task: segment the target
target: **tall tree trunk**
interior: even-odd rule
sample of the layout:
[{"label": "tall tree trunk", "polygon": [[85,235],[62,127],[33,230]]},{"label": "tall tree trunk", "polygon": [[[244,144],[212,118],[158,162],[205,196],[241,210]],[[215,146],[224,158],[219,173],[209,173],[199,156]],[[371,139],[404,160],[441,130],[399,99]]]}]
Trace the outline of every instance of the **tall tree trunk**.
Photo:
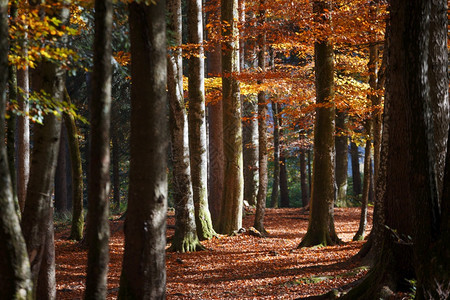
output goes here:
[{"label": "tall tree trunk", "polygon": [[55,172],[54,205],[56,212],[66,212],[67,208],[68,197],[66,163],[67,159],[66,154],[67,133],[65,129],[63,123],[61,130],[59,150],[57,162],[57,166]]},{"label": "tall tree trunk", "polygon": [[308,177],[309,195],[309,200],[311,200],[312,184],[312,151],[313,151],[310,147],[307,151],[308,165]]},{"label": "tall tree trunk", "polygon": [[283,138],[283,127],[281,113],[281,107],[279,111],[278,121],[280,130],[279,129],[280,143],[280,207],[290,207],[289,199],[288,176],[287,172],[286,159],[286,153],[287,153],[285,145],[286,145]]},{"label": "tall tree trunk", "polygon": [[44,228],[46,237],[45,238],[45,246],[43,250],[43,255],[42,264],[39,272],[38,279],[38,283],[36,295],[36,299],[56,299],[56,290],[55,267],[55,250],[54,235],[53,212],[53,208],[51,204],[49,210],[50,212],[46,221],[46,225]]},{"label": "tall tree trunk", "polygon": [[32,290],[30,268],[25,242],[21,232],[18,216],[15,211],[9,170],[5,146],[3,142],[5,138],[5,122],[6,94],[8,76],[8,52],[9,48],[8,43],[8,1],[4,0],[0,0],[0,142],[0,183],[0,239],[2,242],[0,244],[0,288],[2,295],[5,299],[32,299]]},{"label": "tall tree trunk", "polygon": [[[30,171],[30,175],[22,221],[22,228],[27,247],[31,268],[31,277],[33,284],[33,294],[36,295],[37,282],[42,260],[44,250],[46,243],[46,227],[50,212],[50,203],[59,145],[61,122],[60,118],[51,113],[44,116],[42,125],[35,124],[34,128],[33,143],[33,150]],[[46,93],[56,102],[61,102],[63,99],[64,77],[64,71],[58,63],[44,60],[36,67],[33,73],[33,91]],[[55,17],[62,22],[59,26],[63,26],[67,23],[69,14],[67,6],[63,5],[61,6],[52,6],[52,8],[45,10],[49,18]],[[39,8],[40,3],[34,3]]]},{"label": "tall tree trunk", "polygon": [[350,150],[351,158],[352,169],[353,191],[353,196],[356,197],[362,193],[361,180],[360,168],[359,159],[359,151],[358,147],[355,142],[351,142]]},{"label": "tall tree trunk", "polygon": [[272,101],[273,123],[274,123],[273,128],[274,150],[274,161],[273,180],[271,200],[271,207],[278,208],[279,189],[280,183],[280,148],[279,136],[280,130],[279,131],[278,112],[278,103]]},{"label": "tall tree trunk", "polygon": [[189,112],[188,116],[189,124],[189,145],[190,155],[191,175],[195,213],[195,219],[198,237],[203,240],[212,238],[215,234],[212,223],[208,205],[207,176],[207,159],[206,120],[205,101],[204,78],[204,58],[203,41],[202,0],[188,0],[188,41],[195,45],[195,53],[189,59],[188,64],[189,74],[188,79],[189,101]]},{"label": "tall tree trunk", "polygon": [[309,204],[309,190],[307,178],[307,169],[306,171],[307,164],[306,159],[306,155],[305,153],[306,151],[303,147],[300,151],[300,158],[299,156],[300,162],[300,170],[301,190],[302,202],[302,206],[305,207]]},{"label": "tall tree trunk", "polygon": [[[16,210],[20,215],[20,211],[17,194],[16,164],[15,153],[16,152],[15,145],[16,124],[17,116],[12,112],[10,112],[7,122],[6,140],[7,144],[7,149],[8,165],[10,170],[10,174],[13,196]],[[10,65],[8,68],[9,81],[8,85],[9,99],[16,101],[17,99],[17,71],[15,66]]]},{"label": "tall tree trunk", "polygon": [[[81,157],[80,148],[78,140],[78,131],[75,122],[74,117],[68,114],[64,114],[64,123],[67,130],[72,176],[72,213],[71,232],[69,238],[78,241],[82,239],[83,235],[84,220],[83,207],[83,174]],[[70,104],[71,101],[66,88],[64,94],[65,101]]]},{"label": "tall tree trunk", "polygon": [[112,51],[111,40],[113,9],[112,0],[95,0],[95,9],[94,65],[92,83],[92,97],[90,103],[91,112],[90,116],[91,132],[91,142],[89,172],[88,193],[87,239],[89,247],[88,256],[86,284],[85,299],[106,299],[107,285],[107,277],[109,258],[109,194],[110,180],[109,176],[110,164],[110,127],[111,105],[111,82],[112,72],[111,59]]},{"label": "tall tree trunk", "polygon": [[125,249],[118,299],[165,299],[166,281],[165,261],[167,200],[167,149],[168,145],[166,87],[167,70],[165,1],[161,0],[147,6],[144,2],[130,2],[129,7],[130,13],[131,69],[132,84],[131,89],[131,104],[130,177],[128,207],[125,223]]},{"label": "tall tree trunk", "polygon": [[[188,122],[183,93],[182,53],[181,48],[172,49],[167,60],[167,78],[168,96],[170,111],[170,127],[173,163],[173,186],[175,210],[175,233],[170,250],[184,253],[204,249],[200,243],[197,235],[195,219],[193,195],[191,180],[191,173],[189,155],[189,145]],[[180,47],[182,42],[182,19],[181,0],[167,0],[167,8],[170,18],[168,28],[172,33],[173,40],[170,41],[173,46]]]},{"label": "tall tree trunk", "polygon": [[[306,247],[318,245],[330,245],[338,241],[331,240],[336,236],[335,232],[329,232],[335,226],[331,224],[332,218],[331,212],[335,196],[334,157],[335,108],[333,103],[334,93],[334,88],[333,71],[334,67],[333,54],[333,47],[330,40],[325,37],[321,37],[315,44],[316,104],[327,104],[316,107],[316,117],[314,129],[314,161],[313,184],[311,196],[311,201],[310,218],[307,232],[300,244],[299,247]],[[325,24],[330,21],[326,16],[331,11],[331,6],[329,1],[314,1],[313,8],[317,22]]]},{"label": "tall tree trunk", "polygon": [[[223,115],[222,102],[217,99],[214,101],[210,102],[208,106],[209,149],[209,190],[208,203],[214,228],[217,228],[219,221],[222,200],[224,179],[224,164],[223,141]],[[207,70],[208,76],[217,77],[221,75],[221,46],[219,41],[214,41],[214,46],[211,51],[207,51]],[[218,0],[206,0],[207,5],[214,6],[215,10],[207,15],[207,20],[212,22],[215,18],[220,19],[220,5],[218,4]]]},{"label": "tall tree trunk", "polygon": [[[258,124],[259,146],[258,152],[259,154],[259,187],[257,197],[257,203],[254,224],[255,229],[264,235],[267,233],[264,227],[264,218],[266,203],[268,180],[268,151],[267,147],[268,143],[267,133],[268,127],[267,123],[268,111],[268,106],[265,91],[259,91],[258,96]],[[266,32],[261,32],[258,37],[259,52],[258,53],[258,67],[264,72],[266,68]],[[258,18],[259,25],[264,25],[266,20],[265,15],[265,0],[260,0],[259,5],[259,14]],[[257,82],[261,84],[262,80]]]},{"label": "tall tree trunk", "polygon": [[238,0],[223,0],[221,8],[221,21],[227,25],[223,29],[222,33],[223,37],[222,50],[222,88],[223,98],[222,102],[223,108],[223,145],[225,162],[224,171],[224,187],[220,217],[218,229],[219,232],[228,234],[242,227],[243,185],[242,133],[241,112],[240,97],[240,86],[238,81],[235,76],[239,71]]},{"label": "tall tree trunk", "polygon": [[336,165],[335,169],[336,175],[337,195],[336,204],[339,207],[343,207],[347,206],[347,190],[348,168],[348,140],[349,140],[347,131],[348,129],[348,117],[346,111],[337,111],[336,116],[336,134],[335,138],[336,158]]},{"label": "tall tree trunk", "polygon": [[[370,177],[371,167],[370,168],[371,160],[371,141],[369,137],[366,141],[365,149],[364,166],[363,189],[362,197],[361,202],[361,211],[359,227],[357,232],[353,238],[354,241],[363,240],[365,235],[365,230],[367,223],[367,214],[369,197],[370,187],[370,181],[371,175]],[[369,126],[368,130],[371,131]],[[371,121],[366,121],[369,122]],[[370,137],[370,133],[369,136]]]}]

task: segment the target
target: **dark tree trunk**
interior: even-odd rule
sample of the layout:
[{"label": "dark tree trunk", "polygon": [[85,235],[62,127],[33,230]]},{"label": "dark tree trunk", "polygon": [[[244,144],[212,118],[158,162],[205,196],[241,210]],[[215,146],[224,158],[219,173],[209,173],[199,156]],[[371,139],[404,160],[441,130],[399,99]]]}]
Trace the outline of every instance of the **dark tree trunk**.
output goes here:
[{"label": "dark tree trunk", "polygon": [[67,212],[67,207],[68,197],[66,164],[67,160],[66,154],[67,132],[62,124],[61,131],[59,150],[57,162],[57,166],[55,172],[55,192],[54,206],[56,212]]},{"label": "dark tree trunk", "polygon": [[286,159],[286,154],[285,143],[283,137],[283,131],[282,126],[283,126],[282,122],[281,111],[281,107],[279,111],[278,121],[280,129],[279,131],[280,139],[280,206],[283,207],[288,207],[290,206],[289,199],[288,176],[287,172]]},{"label": "dark tree trunk", "polygon": [[109,258],[109,192],[110,180],[109,176],[110,164],[110,127],[111,105],[111,78],[112,74],[111,57],[112,53],[111,42],[111,37],[113,13],[111,0],[95,0],[95,9],[94,65],[92,83],[92,95],[90,103],[91,145],[90,154],[88,194],[87,239],[89,245],[86,284],[85,299],[106,299],[107,287],[107,277]]},{"label": "dark tree trunk", "polygon": [[167,68],[167,53],[165,1],[161,0],[147,6],[144,2],[130,2],[129,7],[130,13],[131,69],[132,84],[131,89],[131,103],[130,178],[128,208],[125,223],[125,249],[118,299],[165,299],[166,285],[165,256],[166,237],[167,193],[167,177],[166,173],[167,163],[168,132],[166,88]]},{"label": "dark tree trunk", "polygon": [[[78,138],[78,131],[75,122],[74,117],[64,113],[64,123],[67,130],[67,134],[70,156],[72,179],[72,215],[71,232],[69,238],[78,241],[82,239],[83,235],[84,220],[83,207],[83,174],[81,156]],[[71,102],[70,98],[66,89],[64,91],[65,101],[70,104]]]},{"label": "dark tree trunk", "polygon": [[278,118],[278,103],[272,102],[273,129],[274,149],[274,160],[273,181],[271,199],[271,207],[275,208],[278,207],[279,190],[280,182],[280,149],[279,134],[280,132]]},{"label": "dark tree trunk", "polygon": [[311,199],[312,183],[312,155],[311,155],[313,150],[312,149],[308,149],[307,151],[308,165],[308,180],[309,196],[310,194],[309,200]]},{"label": "dark tree trunk", "polygon": [[357,145],[353,142],[351,142],[350,150],[351,158],[352,169],[353,191],[353,196],[356,197],[362,193],[361,178],[359,160],[359,150]]},{"label": "dark tree trunk", "polygon": [[[255,229],[264,235],[267,233],[264,227],[264,218],[266,203],[268,179],[268,151],[267,146],[268,142],[267,133],[268,127],[267,122],[268,112],[266,94],[263,90],[258,93],[258,125],[259,147],[258,151],[259,155],[259,187],[257,196],[257,200],[254,224]],[[262,32],[258,37],[259,50],[258,57],[258,67],[263,71],[265,71],[266,65],[266,57],[265,53],[266,49],[266,33]],[[259,21],[260,25],[263,26],[265,22],[265,8],[264,10],[265,0],[260,0],[259,5]],[[262,83],[262,80],[257,83]]]},{"label": "dark tree trunk", "polygon": [[[318,245],[330,245],[337,242],[337,237],[334,231],[333,216],[332,212],[335,195],[334,156],[335,110],[333,101],[334,95],[334,82],[333,75],[334,71],[333,48],[331,41],[322,37],[315,42],[315,46],[316,103],[328,105],[316,107],[316,117],[314,129],[314,162],[313,183],[311,197],[311,204],[309,224],[307,232],[300,244],[299,247],[306,247]],[[325,16],[331,9],[330,1],[314,1],[314,10],[316,21],[325,25],[330,20]]]},{"label": "dark tree trunk", "polygon": [[198,0],[188,0],[188,41],[196,46],[194,54],[189,58],[188,65],[189,115],[188,113],[189,129],[189,141],[190,159],[191,175],[195,213],[195,219],[198,237],[202,240],[206,240],[212,238],[215,234],[212,223],[208,205],[207,176],[207,155],[206,124],[205,95],[204,84],[204,59],[203,38],[202,1]]},{"label": "dark tree trunk", "polygon": [[241,108],[240,101],[240,86],[239,82],[235,76],[239,71],[238,30],[238,0],[223,0],[221,7],[221,20],[227,23],[222,32],[223,37],[222,50],[222,88],[223,98],[222,102],[223,108],[223,145],[225,162],[224,169],[224,187],[222,202],[220,219],[218,228],[219,232],[228,234],[242,227],[243,187],[243,179],[242,136]]},{"label": "dark tree trunk", "polygon": [[[7,147],[8,166],[9,166],[11,182],[14,202],[16,210],[20,215],[20,211],[17,194],[17,183],[16,172],[15,145],[16,123],[17,118],[14,113],[10,113],[10,115],[7,121],[6,141]],[[17,99],[17,71],[15,66],[10,65],[8,68],[9,82],[8,87],[9,97],[10,101]]]},{"label": "dark tree trunk", "polygon": [[337,192],[336,205],[339,207],[347,207],[347,190],[348,168],[348,140],[349,140],[347,131],[348,129],[348,117],[346,111],[338,111],[336,114],[336,134],[335,138],[336,158],[336,168],[335,166]]},{"label": "dark tree trunk", "polygon": [[306,169],[307,165],[306,158],[305,149],[301,149],[300,152],[300,158],[299,156],[300,162],[300,172],[301,186],[302,206],[305,207],[309,204],[309,189],[307,179],[307,171]]},{"label": "dark tree trunk", "polygon": [[8,75],[8,22],[8,1],[2,0],[0,2],[0,109],[0,149],[0,241],[0,289],[2,294],[2,298],[9,299],[32,299],[32,290],[30,269],[26,246],[25,242],[20,229],[19,220],[14,207],[10,176],[5,146],[3,142],[5,138],[5,122],[6,94]]},{"label": "dark tree trunk", "polygon": [[56,290],[55,267],[55,250],[54,235],[53,212],[53,207],[49,207],[50,212],[46,221],[46,226],[44,227],[45,233],[45,246],[43,250],[43,255],[42,264],[39,272],[38,279],[38,285],[36,289],[36,299],[56,299]]},{"label": "dark tree trunk", "polygon": [[[204,249],[200,243],[197,235],[194,211],[194,206],[189,155],[189,139],[187,114],[183,94],[183,81],[181,47],[170,51],[167,61],[168,97],[170,109],[170,128],[172,152],[173,164],[173,193],[175,208],[175,233],[172,239],[172,243],[170,250],[184,253]],[[168,28],[172,33],[173,40],[170,41],[170,45],[181,46],[182,40],[182,19],[181,0],[167,0],[167,8],[170,18]]]}]

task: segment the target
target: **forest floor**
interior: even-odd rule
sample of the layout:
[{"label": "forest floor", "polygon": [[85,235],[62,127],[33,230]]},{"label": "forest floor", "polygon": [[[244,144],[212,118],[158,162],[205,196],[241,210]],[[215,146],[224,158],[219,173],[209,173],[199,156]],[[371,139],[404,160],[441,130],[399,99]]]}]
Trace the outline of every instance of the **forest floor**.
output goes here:
[{"label": "forest floor", "polygon": [[[308,213],[298,208],[288,209],[266,209],[265,227],[271,236],[260,238],[245,233],[235,236],[220,236],[201,243],[209,250],[192,253],[167,253],[167,299],[293,299],[326,293],[332,289],[344,286],[360,278],[367,272],[367,268],[361,267],[358,261],[347,261],[358,252],[364,242],[351,242],[358,228],[361,208],[335,208],[336,231],[344,243],[337,246],[296,249],[307,229],[308,223]],[[69,234],[69,228],[57,227],[55,238],[56,246],[56,265],[57,299],[82,299],[85,286],[87,251],[76,242],[65,240]],[[110,259],[108,282],[108,299],[117,299],[123,251],[123,221],[113,220],[111,224]],[[245,217],[243,222],[246,229],[252,226],[254,215],[251,210]],[[174,225],[174,213],[169,213],[168,224]],[[369,209],[369,231],[372,223],[372,210]],[[173,229],[168,229],[167,236],[173,236]]]}]

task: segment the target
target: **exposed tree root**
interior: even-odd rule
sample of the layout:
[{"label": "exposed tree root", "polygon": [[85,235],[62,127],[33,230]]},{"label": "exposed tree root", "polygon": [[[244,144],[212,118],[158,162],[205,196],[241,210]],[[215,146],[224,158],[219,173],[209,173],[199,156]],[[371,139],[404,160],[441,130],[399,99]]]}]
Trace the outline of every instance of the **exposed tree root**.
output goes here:
[{"label": "exposed tree root", "polygon": [[172,244],[167,251],[172,252],[178,252],[182,253],[199,251],[206,250],[206,248],[202,245],[198,239],[199,238],[193,238],[192,236],[182,237],[176,237],[174,236],[172,240]]}]

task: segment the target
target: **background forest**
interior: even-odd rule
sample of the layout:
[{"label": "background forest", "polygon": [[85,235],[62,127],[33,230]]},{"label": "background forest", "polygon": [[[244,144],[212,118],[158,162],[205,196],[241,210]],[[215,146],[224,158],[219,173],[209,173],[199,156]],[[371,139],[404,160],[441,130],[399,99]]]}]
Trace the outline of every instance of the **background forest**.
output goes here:
[{"label": "background forest", "polygon": [[[87,251],[85,299],[106,299],[112,218],[121,218],[124,235],[123,256],[118,294],[119,299],[158,299],[166,297],[166,252],[185,253],[210,249],[213,240],[249,234],[261,238],[272,236],[266,225],[266,207],[271,208],[270,225],[277,208],[300,208],[309,215],[307,229],[296,248],[346,246],[335,227],[335,208],[361,206],[359,227],[352,240],[366,241],[355,257],[359,263],[371,266],[366,276],[356,283],[321,296],[325,298],[378,299],[412,291],[418,299],[447,299],[450,295],[450,244],[448,232],[450,225],[450,177],[448,73],[448,1],[353,0],[315,1],[185,0],[117,1],[0,0],[0,73],[1,109],[0,210],[0,289],[7,299],[57,299],[55,274],[55,226],[70,227],[68,238]],[[367,219],[373,208],[373,225],[370,235],[366,235]],[[353,210],[337,210],[338,218]],[[167,239],[167,229],[174,231]]]}]

